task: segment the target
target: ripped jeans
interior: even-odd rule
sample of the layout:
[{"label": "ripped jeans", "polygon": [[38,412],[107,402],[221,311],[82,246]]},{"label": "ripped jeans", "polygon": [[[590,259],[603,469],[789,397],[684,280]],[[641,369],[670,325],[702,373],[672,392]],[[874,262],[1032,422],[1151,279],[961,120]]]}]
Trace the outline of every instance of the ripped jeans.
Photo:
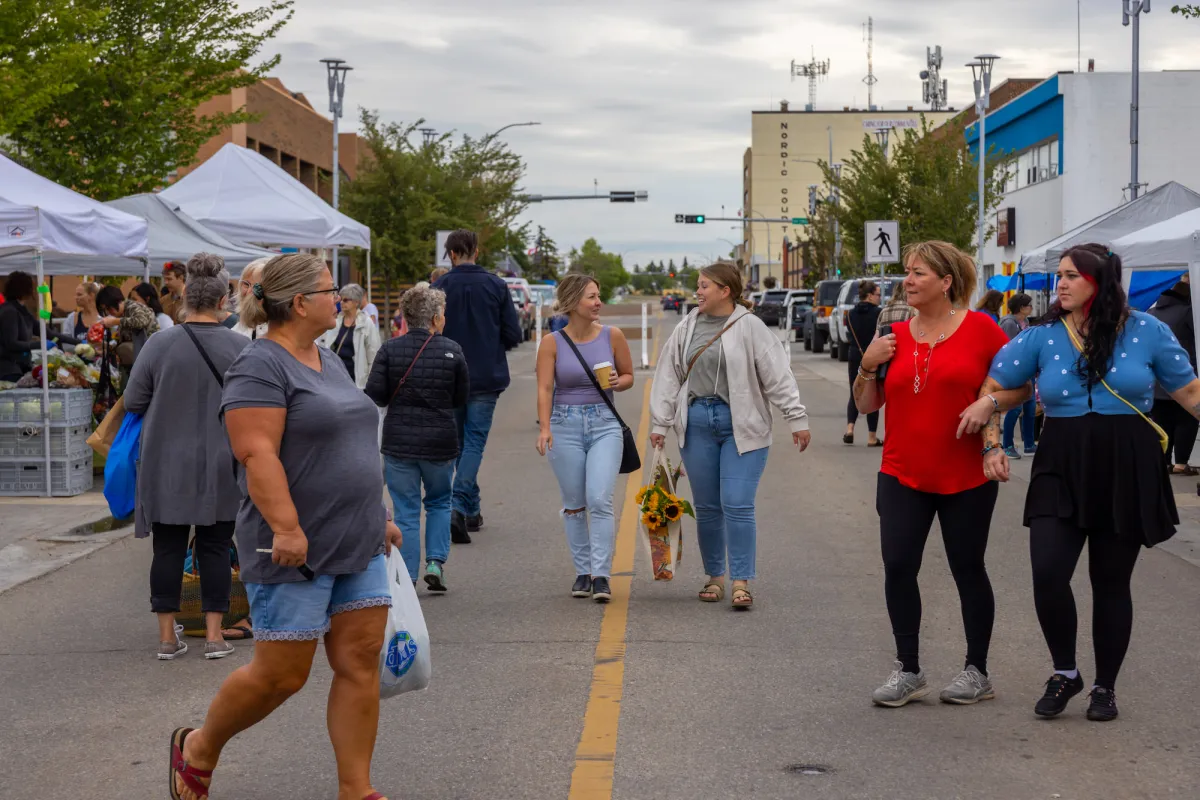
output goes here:
[{"label": "ripped jeans", "polygon": [[576,574],[610,578],[615,541],[614,492],[623,452],[622,428],[606,405],[557,405],[553,407],[550,423],[553,442],[548,454],[548,459],[558,481],[562,498],[564,524]]}]

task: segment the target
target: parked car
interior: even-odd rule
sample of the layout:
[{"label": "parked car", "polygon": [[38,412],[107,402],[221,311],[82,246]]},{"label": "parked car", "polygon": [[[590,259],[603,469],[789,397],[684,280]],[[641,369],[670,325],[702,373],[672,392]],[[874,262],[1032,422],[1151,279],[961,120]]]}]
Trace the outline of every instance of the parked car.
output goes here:
[{"label": "parked car", "polygon": [[780,329],[791,329],[792,311],[792,307],[796,302],[805,303],[811,305],[814,294],[813,290],[807,289],[794,289],[789,291],[788,297],[784,300],[784,309],[779,322]]},{"label": "parked car", "polygon": [[764,292],[754,292],[749,295],[749,300],[752,307],[756,309],[760,302]]},{"label": "parked car", "polygon": [[765,291],[755,306],[754,313],[767,325],[779,326],[784,309],[784,303],[790,293],[788,289],[774,289]]},{"label": "parked car", "polygon": [[529,341],[533,338],[535,327],[535,312],[533,300],[528,288],[518,285],[509,284],[510,296],[511,296],[521,324],[524,341]]},{"label": "parked car", "polygon": [[810,315],[809,322],[804,331],[805,348],[817,353],[823,352],[825,345],[829,340],[830,334],[829,322],[840,291],[845,281],[839,279],[822,281],[818,284],[814,295],[813,310]]},{"label": "parked car", "polygon": [[789,305],[787,314],[790,330],[794,332],[797,340],[804,339],[804,346],[806,350],[810,348],[810,339],[805,338],[804,333],[811,317],[813,307],[811,303],[803,300],[798,300]]},{"label": "parked car", "polygon": [[663,296],[662,301],[662,307],[664,311],[674,311],[678,314],[682,315],[685,304],[685,300],[682,295],[674,294],[668,294]]},{"label": "parked car", "polygon": [[[834,311],[831,318],[831,357],[836,356],[841,361],[848,361],[850,339],[848,314],[858,302],[858,292],[862,279],[847,280],[839,293]],[[900,278],[870,278],[881,286],[881,304],[886,305],[890,298],[895,287],[902,282]],[[863,346],[868,346],[864,341]]]}]

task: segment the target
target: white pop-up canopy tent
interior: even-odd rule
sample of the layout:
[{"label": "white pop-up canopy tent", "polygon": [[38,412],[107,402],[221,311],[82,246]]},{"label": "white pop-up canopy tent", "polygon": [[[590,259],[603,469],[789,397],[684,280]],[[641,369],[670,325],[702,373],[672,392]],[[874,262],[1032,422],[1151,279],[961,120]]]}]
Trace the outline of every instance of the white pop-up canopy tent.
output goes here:
[{"label": "white pop-up canopy tent", "polygon": [[163,197],[206,226],[232,239],[266,245],[282,245],[296,247],[370,247],[370,230],[326,203],[309,188],[268,159],[249,149],[230,143],[196,169],[162,192]]},{"label": "white pop-up canopy tent", "polygon": [[[40,291],[45,298],[43,259],[46,254],[68,254],[85,258],[116,258],[145,260],[148,254],[146,221],[76,193],[39,176],[0,154],[0,272],[9,273],[21,255],[32,254]],[[38,314],[43,358],[42,381],[44,431],[50,428],[49,371],[44,365],[47,348],[46,315]],[[43,435],[47,497],[51,492],[50,435]]]},{"label": "white pop-up canopy tent", "polygon": [[1020,271],[1028,273],[1056,271],[1062,253],[1073,245],[1091,242],[1108,243],[1155,224],[1200,207],[1200,194],[1175,182],[1169,182],[1132,201],[1110,210],[1101,215],[1022,255],[1020,263]]},{"label": "white pop-up canopy tent", "polygon": [[[150,265],[172,261],[185,262],[198,252],[207,252],[221,256],[232,275],[237,276],[248,263],[261,258],[270,258],[278,253],[233,241],[191,219],[170,202],[155,194],[140,194],[112,201],[104,205],[140,218],[148,222],[148,254],[145,263],[115,256],[86,256],[70,253],[47,252],[43,257],[44,272],[49,275],[86,275],[144,276],[148,281]],[[24,260],[31,264],[31,254],[14,257],[14,261]]]},{"label": "white pop-up canopy tent", "polygon": [[[1124,286],[1129,289],[1133,274],[1157,271],[1169,272],[1173,278],[1175,273],[1188,271],[1193,286],[1200,286],[1200,208],[1178,215],[1113,241],[1111,247],[1121,258],[1124,270]],[[1193,320],[1197,334],[1197,346],[1200,353],[1200,305],[1193,304]]]}]

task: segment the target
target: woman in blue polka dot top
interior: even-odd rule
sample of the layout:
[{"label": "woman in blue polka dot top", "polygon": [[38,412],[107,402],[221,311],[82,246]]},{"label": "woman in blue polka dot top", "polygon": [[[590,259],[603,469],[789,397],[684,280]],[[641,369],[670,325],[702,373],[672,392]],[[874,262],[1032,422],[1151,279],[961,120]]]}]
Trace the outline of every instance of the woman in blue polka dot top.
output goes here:
[{"label": "woman in blue polka dot top", "polygon": [[1171,537],[1179,520],[1159,434],[1145,415],[1152,409],[1156,381],[1193,415],[1200,416],[1200,386],[1183,347],[1165,324],[1146,314],[1129,310],[1122,284],[1120,258],[1101,244],[1075,246],[1063,254],[1058,270],[1058,300],[1041,325],[1028,328],[999,352],[980,395],[1036,379],[1047,418],[1034,462],[1023,518],[1029,528],[1036,611],[1054,663],[1054,671],[1034,712],[1043,717],[1057,716],[1085,685],[1076,665],[1076,610],[1070,582],[1084,544],[1088,545],[1093,601],[1096,676],[1087,713],[1089,720],[1106,721],[1117,717],[1114,684],[1130,640],[1132,621],[1131,576],[1142,546],[1151,547]]}]

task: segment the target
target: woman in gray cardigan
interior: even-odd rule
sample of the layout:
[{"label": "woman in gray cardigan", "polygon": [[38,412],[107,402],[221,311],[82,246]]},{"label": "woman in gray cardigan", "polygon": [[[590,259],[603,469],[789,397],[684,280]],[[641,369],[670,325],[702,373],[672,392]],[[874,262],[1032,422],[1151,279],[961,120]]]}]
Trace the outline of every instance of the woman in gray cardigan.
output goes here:
[{"label": "woman in gray cardigan", "polygon": [[134,519],[139,538],[153,533],[153,559],[150,578],[151,610],[157,614],[159,625],[159,660],[171,660],[187,651],[174,618],[180,607],[185,556],[192,526],[196,531],[193,556],[198,566],[206,628],[205,659],[222,658],[234,649],[222,636],[222,618],[229,609],[231,582],[230,547],[242,494],[234,478],[230,445],[219,417],[224,373],[250,341],[221,325],[217,315],[227,291],[229,276],[220,257],[200,252],[188,262],[185,294],[186,322],[149,338],[136,361],[124,394],[126,411],[144,414]]}]

